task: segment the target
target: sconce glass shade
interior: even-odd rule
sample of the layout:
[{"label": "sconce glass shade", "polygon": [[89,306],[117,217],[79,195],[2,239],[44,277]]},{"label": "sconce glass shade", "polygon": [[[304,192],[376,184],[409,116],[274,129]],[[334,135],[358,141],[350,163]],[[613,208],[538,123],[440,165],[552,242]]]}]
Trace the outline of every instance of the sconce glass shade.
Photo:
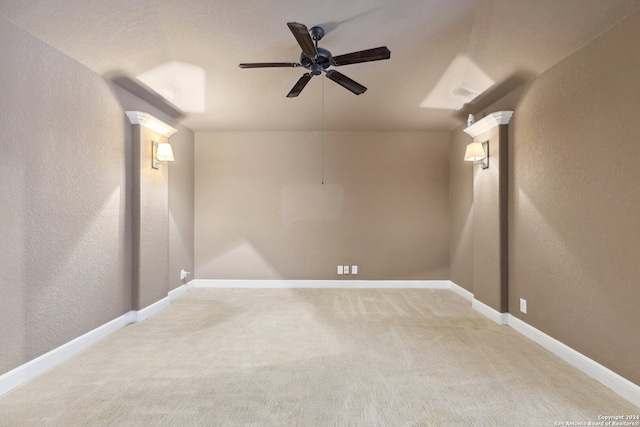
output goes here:
[{"label": "sconce glass shade", "polygon": [[469,161],[478,162],[482,160],[486,157],[486,154],[482,144],[478,142],[474,142],[467,145],[464,158],[465,161]]},{"label": "sconce glass shade", "polygon": [[157,147],[156,158],[157,160],[162,162],[171,161],[175,160],[173,152],[172,147],[169,143],[159,143]]}]

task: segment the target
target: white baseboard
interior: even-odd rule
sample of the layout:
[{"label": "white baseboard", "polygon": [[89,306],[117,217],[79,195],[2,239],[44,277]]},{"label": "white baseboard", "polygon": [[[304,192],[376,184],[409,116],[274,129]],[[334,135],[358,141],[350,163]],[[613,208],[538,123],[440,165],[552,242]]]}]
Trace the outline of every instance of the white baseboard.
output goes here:
[{"label": "white baseboard", "polygon": [[507,325],[509,313],[501,313],[485,304],[474,298],[472,301],[472,308],[492,320],[496,323],[500,325]]},{"label": "white baseboard", "polygon": [[133,310],[55,349],[0,376],[0,396],[32,379],[129,324],[143,321],[170,305],[170,301],[182,295],[195,287],[204,288],[361,288],[404,288],[449,289],[471,302],[474,309],[499,324],[509,326],[612,390],[640,408],[640,387],[573,349],[508,313],[501,313],[473,298],[473,294],[450,281],[304,281],[261,280],[194,280],[171,291],[167,297],[138,311]]},{"label": "white baseboard", "polygon": [[192,281],[170,292],[168,296],[140,310],[132,310],[113,320],[90,331],[4,374],[0,375],[0,396],[21,385],[68,359],[129,324],[141,322],[170,306],[170,301],[180,296],[195,286]]},{"label": "white baseboard", "polygon": [[635,384],[575,350],[559,341],[544,333],[509,313],[508,320],[508,325],[526,337],[535,342],[589,376],[596,380],[639,407],[640,407],[640,386]]},{"label": "white baseboard", "polygon": [[193,280],[176,288],[169,292],[168,296],[171,302],[172,301],[179,297],[183,295],[190,290],[194,288],[194,282]]},{"label": "white baseboard", "polygon": [[450,289],[450,282],[447,280],[423,280],[407,281],[401,280],[397,281],[375,280],[265,280],[213,280],[197,279],[193,281],[196,288],[317,288],[371,289],[384,289],[395,288],[400,289],[404,288],[439,289]]},{"label": "white baseboard", "polygon": [[179,297],[183,295],[187,292],[187,288],[186,285],[182,285],[177,288],[172,290],[168,292],[168,298],[172,301]]},{"label": "white baseboard", "polygon": [[170,306],[170,299],[168,296],[142,309],[132,311],[134,318],[133,322],[136,323],[141,322],[145,320]]},{"label": "white baseboard", "polygon": [[6,393],[64,361],[120,329],[133,322],[134,316],[132,310],[115,319],[64,344],[0,376],[0,395]]},{"label": "white baseboard", "polygon": [[453,282],[450,281],[450,290],[451,290],[461,296],[466,300],[470,302],[472,302],[474,295],[474,294],[458,285]]},{"label": "white baseboard", "polygon": [[531,340],[610,389],[640,408],[640,386],[635,384],[568,346],[537,329],[509,313],[501,313],[473,298],[472,293],[451,282],[451,290],[459,294],[464,298],[471,301],[474,309],[499,324],[509,326]]}]

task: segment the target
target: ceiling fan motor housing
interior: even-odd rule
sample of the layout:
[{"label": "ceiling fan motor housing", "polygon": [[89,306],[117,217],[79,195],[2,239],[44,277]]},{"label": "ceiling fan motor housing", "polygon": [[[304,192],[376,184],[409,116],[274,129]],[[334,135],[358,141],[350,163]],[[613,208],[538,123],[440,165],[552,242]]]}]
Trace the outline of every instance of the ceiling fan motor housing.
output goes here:
[{"label": "ceiling fan motor housing", "polygon": [[331,65],[332,56],[329,50],[323,48],[317,47],[316,49],[318,54],[317,57],[313,58],[309,56],[302,52],[300,56],[300,64],[304,67],[310,70],[312,75],[318,75],[327,68]]}]

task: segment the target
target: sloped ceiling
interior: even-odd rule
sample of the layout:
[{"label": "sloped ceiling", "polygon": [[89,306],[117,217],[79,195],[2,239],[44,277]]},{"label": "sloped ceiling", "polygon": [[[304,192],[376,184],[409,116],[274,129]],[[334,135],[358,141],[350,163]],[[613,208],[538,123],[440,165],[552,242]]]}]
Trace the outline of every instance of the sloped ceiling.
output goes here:
[{"label": "sloped ceiling", "polygon": [[[109,0],[1,0],[0,15],[103,76],[118,71],[133,77],[159,69],[169,88],[157,90],[171,96],[190,94],[197,98],[196,107],[190,107],[182,123],[196,130],[310,130],[322,128],[322,111],[326,130],[447,130],[457,126],[474,103],[461,111],[455,110],[477,94],[473,74],[480,70],[493,84],[475,100],[493,96],[539,74],[585,44],[640,6],[640,0],[289,0]],[[292,21],[325,27],[326,35],[319,44],[336,55],[384,45],[392,51],[390,60],[339,67],[341,72],[369,88],[365,94],[356,96],[322,76],[314,77],[297,99],[285,96],[303,72],[303,68],[239,69],[239,62],[299,61],[300,49],[285,23]],[[192,73],[181,74],[183,64]]]}]

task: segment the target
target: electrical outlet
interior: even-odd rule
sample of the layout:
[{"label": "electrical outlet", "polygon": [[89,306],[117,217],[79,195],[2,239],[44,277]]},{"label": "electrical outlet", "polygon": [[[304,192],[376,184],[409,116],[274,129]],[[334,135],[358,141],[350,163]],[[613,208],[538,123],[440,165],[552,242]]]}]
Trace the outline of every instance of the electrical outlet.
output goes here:
[{"label": "electrical outlet", "polygon": [[357,275],[358,273],[358,266],[356,265],[352,265],[351,268],[351,274],[353,275]]},{"label": "electrical outlet", "polygon": [[521,298],[520,299],[520,311],[525,314],[527,313],[527,302],[525,299]]},{"label": "electrical outlet", "polygon": [[190,273],[190,272],[187,271],[183,269],[180,273],[180,280],[185,280]]},{"label": "electrical outlet", "polygon": [[337,266],[337,274],[340,275],[344,274],[343,271],[343,266]]},{"label": "electrical outlet", "polygon": [[344,266],[343,269],[343,273],[346,275],[350,274],[349,273],[349,266]]}]

